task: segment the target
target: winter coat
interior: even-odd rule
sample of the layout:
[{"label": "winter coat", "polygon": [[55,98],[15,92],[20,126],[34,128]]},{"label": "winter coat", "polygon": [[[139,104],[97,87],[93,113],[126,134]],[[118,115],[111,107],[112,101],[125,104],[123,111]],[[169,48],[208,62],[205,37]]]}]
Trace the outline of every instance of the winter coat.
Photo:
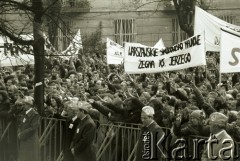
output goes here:
[{"label": "winter coat", "polygon": [[[225,130],[223,130],[218,134],[220,135],[215,136],[215,139],[219,142],[216,144],[212,144],[212,148],[211,146],[205,146],[207,147],[202,156],[201,161],[213,161],[211,160],[220,161],[225,161],[223,160],[233,161],[233,157],[235,156],[231,155],[234,154],[234,143],[232,139]],[[226,159],[225,159],[221,156],[219,156],[219,153],[223,151],[225,149],[229,149],[225,151],[223,156],[228,157],[226,156],[231,156],[230,158]],[[208,157],[208,152],[212,158],[212,156],[217,156],[217,158],[216,159],[212,159]],[[232,147],[230,151],[229,147]],[[207,149],[209,147],[211,148],[209,149]],[[232,154],[231,153],[232,150]],[[210,138],[209,139],[210,141]]]},{"label": "winter coat", "polygon": [[75,152],[74,157],[74,161],[96,161],[96,148],[94,144],[94,140],[96,136],[96,127],[94,122],[88,114],[84,119],[80,121],[76,129],[72,142],[70,147],[71,149],[73,148]]},{"label": "winter coat", "polygon": [[[165,134],[158,124],[155,121],[147,127],[142,127],[141,129],[140,138],[139,136],[138,143],[136,153],[136,161],[144,161],[144,158],[150,160],[161,160],[162,158],[160,150],[155,146],[158,142]],[[146,137],[148,137],[148,135],[146,136],[146,134],[148,134],[151,133],[149,136],[151,137],[149,138],[151,139],[145,141],[149,141],[150,140],[150,144],[154,145],[153,150],[153,151],[151,150],[147,152],[144,150],[146,150],[145,147],[146,147],[144,141]],[[151,156],[152,154],[153,158],[148,158],[148,156]]]},{"label": "winter coat", "polygon": [[79,122],[80,121],[78,117],[77,119],[73,121],[72,118],[67,120],[66,121],[64,125],[63,136],[64,141],[63,139],[63,153],[64,157],[63,161],[74,161],[74,157],[71,151],[70,146],[76,130]]},{"label": "winter coat", "polygon": [[18,133],[19,144],[18,161],[39,161],[39,144],[38,129],[40,125],[40,118],[38,113],[33,109],[27,114],[25,114],[21,117],[20,121],[21,121],[19,126]]}]

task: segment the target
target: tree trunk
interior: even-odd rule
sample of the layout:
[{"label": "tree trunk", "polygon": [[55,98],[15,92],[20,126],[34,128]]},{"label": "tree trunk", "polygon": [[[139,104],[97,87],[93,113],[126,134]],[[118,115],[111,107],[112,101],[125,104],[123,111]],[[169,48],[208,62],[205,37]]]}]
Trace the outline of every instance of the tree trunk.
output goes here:
[{"label": "tree trunk", "polygon": [[43,35],[42,21],[42,17],[43,7],[42,0],[32,0],[32,5],[35,11],[35,13],[33,23],[33,33],[34,39],[33,48],[35,61],[34,68],[35,77],[34,81],[35,87],[34,92],[34,96],[35,104],[40,115],[44,114],[43,113],[44,105],[44,60],[44,45],[45,41]]}]

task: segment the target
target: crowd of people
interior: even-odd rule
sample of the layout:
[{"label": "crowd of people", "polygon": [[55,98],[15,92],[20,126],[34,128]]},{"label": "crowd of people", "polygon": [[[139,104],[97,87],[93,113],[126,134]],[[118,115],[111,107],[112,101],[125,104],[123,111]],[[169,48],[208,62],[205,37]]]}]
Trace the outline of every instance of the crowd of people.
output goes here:
[{"label": "crowd of people", "polygon": [[[53,58],[47,59],[44,71],[44,102],[43,117],[59,118],[61,119],[65,118],[66,110],[74,102],[80,102],[89,109],[89,113],[92,118],[100,123],[115,122],[133,123],[142,124],[141,117],[142,108],[147,105],[153,107],[155,112],[154,119],[159,126],[170,128],[174,137],[185,137],[191,135],[210,136],[209,121],[209,117],[212,113],[217,112],[221,113],[228,118],[227,122],[224,128],[236,142],[240,142],[240,73],[228,74],[219,74],[218,68],[218,60],[215,53],[208,54],[207,66],[196,67],[183,70],[166,72],[154,74],[143,74],[129,75],[124,72],[123,65],[107,65],[103,57],[97,54],[64,60]],[[20,112],[16,103],[18,98],[28,96],[33,97],[34,91],[34,71],[32,66],[18,66],[1,68],[0,85],[0,119],[11,120],[15,114]],[[0,127],[0,134],[5,130]]]}]

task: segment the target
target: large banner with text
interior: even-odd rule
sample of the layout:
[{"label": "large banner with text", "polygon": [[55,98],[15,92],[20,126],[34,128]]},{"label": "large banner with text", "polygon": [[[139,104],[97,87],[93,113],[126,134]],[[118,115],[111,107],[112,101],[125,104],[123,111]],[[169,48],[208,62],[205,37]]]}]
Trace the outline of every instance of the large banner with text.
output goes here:
[{"label": "large banner with text", "polygon": [[163,49],[160,49],[151,47],[147,47],[143,45],[136,43],[125,43],[125,57],[124,64],[125,72],[129,74],[152,73],[156,73],[160,72],[178,70],[196,66],[206,65],[205,52],[205,46],[204,33],[193,36],[186,40],[171,47],[167,47]]},{"label": "large banner with text", "polygon": [[240,72],[240,61],[239,63],[240,55],[240,33],[234,31],[227,28],[223,28],[221,31],[221,41],[220,60],[220,72],[223,73],[229,73]]},{"label": "large banner with text", "polygon": [[219,18],[211,14],[196,6],[195,9],[195,16],[194,33],[201,33],[203,30],[205,33],[206,47],[206,51],[220,51],[221,30],[222,27],[226,27],[232,29],[236,31],[240,31],[240,26],[238,26],[234,25],[222,20]]}]

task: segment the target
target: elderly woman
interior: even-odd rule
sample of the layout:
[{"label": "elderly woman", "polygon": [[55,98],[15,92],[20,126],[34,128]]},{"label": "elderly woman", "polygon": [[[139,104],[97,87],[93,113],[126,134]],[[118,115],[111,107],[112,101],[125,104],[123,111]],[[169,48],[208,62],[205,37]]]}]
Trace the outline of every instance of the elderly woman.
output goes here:
[{"label": "elderly woman", "polygon": [[19,144],[18,161],[39,161],[39,146],[38,129],[40,125],[40,119],[39,114],[38,114],[33,107],[33,98],[29,96],[26,96],[22,98],[18,98],[18,99],[15,104],[19,107],[17,108],[22,108],[24,112],[22,116],[20,117],[19,121],[18,136]]}]

